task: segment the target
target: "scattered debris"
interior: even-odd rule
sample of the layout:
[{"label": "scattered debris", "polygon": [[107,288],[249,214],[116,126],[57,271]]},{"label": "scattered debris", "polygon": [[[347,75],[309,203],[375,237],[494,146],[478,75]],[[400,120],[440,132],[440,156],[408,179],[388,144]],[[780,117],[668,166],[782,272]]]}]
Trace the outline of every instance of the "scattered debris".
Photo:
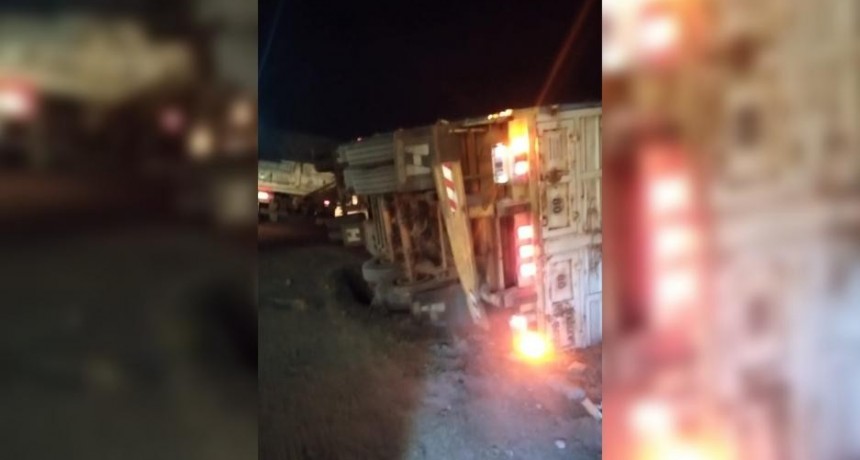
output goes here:
[{"label": "scattered debris", "polygon": [[599,406],[595,405],[591,400],[586,397],[580,402],[583,406],[592,417],[599,421],[602,421],[602,403],[599,408]]}]

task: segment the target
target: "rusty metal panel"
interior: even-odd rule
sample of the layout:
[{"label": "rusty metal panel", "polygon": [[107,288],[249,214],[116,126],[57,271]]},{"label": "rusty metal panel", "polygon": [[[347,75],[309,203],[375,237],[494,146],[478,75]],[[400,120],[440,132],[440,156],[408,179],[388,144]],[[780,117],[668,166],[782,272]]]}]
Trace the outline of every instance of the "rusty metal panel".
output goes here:
[{"label": "rusty metal panel", "polygon": [[344,180],[346,186],[353,189],[357,195],[368,195],[390,193],[396,191],[396,173],[394,165],[385,165],[373,168],[349,168],[344,171]]},{"label": "rusty metal panel", "polygon": [[537,117],[539,180],[541,262],[538,272],[542,303],[539,310],[546,328],[557,345],[562,348],[582,348],[602,341],[602,282],[600,205],[601,207],[600,108],[556,110],[551,113],[540,113]]},{"label": "rusty metal panel", "polygon": [[396,170],[398,191],[422,191],[435,189],[432,167],[434,158],[433,153],[436,149],[436,138],[435,134],[436,124],[412,129],[397,131],[394,135],[394,159]]},{"label": "rusty metal panel", "polygon": [[580,348],[599,343],[602,339],[602,293],[599,284],[600,277],[599,273],[602,268],[598,249],[594,247],[585,247],[566,252],[555,254],[549,258],[545,268],[544,288],[546,301],[542,313],[552,338],[557,345],[563,348]]},{"label": "rusty metal panel", "polygon": [[392,163],[394,160],[394,136],[391,132],[361,139],[357,141],[339,146],[339,153],[340,161],[346,164],[348,168],[365,167],[369,167]]},{"label": "rusty metal panel", "polygon": [[586,234],[599,233],[601,228],[601,175],[600,112],[583,114],[573,112],[560,112],[555,118],[540,117],[538,125],[540,163],[543,182],[544,197],[542,201],[544,230],[549,238],[567,233]]}]

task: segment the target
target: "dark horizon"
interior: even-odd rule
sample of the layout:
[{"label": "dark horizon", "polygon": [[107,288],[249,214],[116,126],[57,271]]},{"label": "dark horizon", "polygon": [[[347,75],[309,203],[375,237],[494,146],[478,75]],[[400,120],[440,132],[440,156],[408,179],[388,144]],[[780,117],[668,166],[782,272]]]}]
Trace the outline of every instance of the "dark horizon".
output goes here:
[{"label": "dark horizon", "polygon": [[[466,6],[460,2],[379,2],[369,6],[361,2],[318,2],[301,0],[263,0],[260,4],[260,99],[261,131],[298,132],[342,140],[433,122],[441,118],[452,119],[535,105],[555,61],[586,0],[543,0],[531,3],[509,0],[471,0]],[[601,4],[594,0],[557,72],[543,104],[601,101]]]}]

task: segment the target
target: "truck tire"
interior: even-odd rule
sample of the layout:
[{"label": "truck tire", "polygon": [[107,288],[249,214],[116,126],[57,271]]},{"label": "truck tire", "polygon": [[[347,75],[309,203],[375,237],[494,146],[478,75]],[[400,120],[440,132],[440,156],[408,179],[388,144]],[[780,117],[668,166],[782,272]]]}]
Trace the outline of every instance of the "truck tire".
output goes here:
[{"label": "truck tire", "polygon": [[381,261],[379,258],[372,258],[362,264],[362,274],[365,281],[369,284],[385,284],[393,282],[399,275],[399,270],[397,266],[393,264]]}]

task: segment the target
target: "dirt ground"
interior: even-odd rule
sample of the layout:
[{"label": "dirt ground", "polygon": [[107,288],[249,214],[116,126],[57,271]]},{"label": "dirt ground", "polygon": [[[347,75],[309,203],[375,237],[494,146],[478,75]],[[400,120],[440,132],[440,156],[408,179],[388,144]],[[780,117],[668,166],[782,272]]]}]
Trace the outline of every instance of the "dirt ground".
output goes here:
[{"label": "dirt ground", "polygon": [[[460,334],[420,325],[409,317],[392,317],[371,310],[364,302],[359,268],[366,255],[339,247],[322,245],[313,247],[277,247],[259,253],[260,346],[259,350],[260,426],[260,458],[271,459],[594,459],[601,458],[601,425],[578,406],[542,384],[544,370],[512,362],[507,357],[504,336]],[[570,381],[583,385],[595,402],[600,400],[599,348],[565,357],[587,365]]]}]

